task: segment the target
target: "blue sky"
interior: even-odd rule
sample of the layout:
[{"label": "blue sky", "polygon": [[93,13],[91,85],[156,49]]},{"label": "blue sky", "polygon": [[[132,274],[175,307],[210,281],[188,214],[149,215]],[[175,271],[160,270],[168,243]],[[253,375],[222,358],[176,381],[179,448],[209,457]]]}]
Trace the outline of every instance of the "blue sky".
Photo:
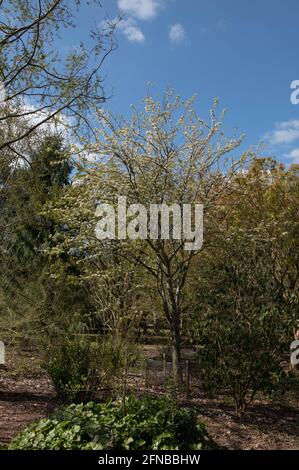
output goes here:
[{"label": "blue sky", "polygon": [[[276,155],[279,160],[286,163],[299,162],[299,106],[291,103],[291,82],[299,79],[299,0],[102,0],[102,7],[84,7],[80,15],[81,26],[90,25],[91,20],[101,23],[106,15],[112,19],[121,13],[125,18],[117,30],[118,48],[108,59],[103,70],[105,77],[105,87],[107,94],[112,96],[107,105],[112,110],[126,115],[130,114],[130,104],[139,102],[146,92],[150,81],[154,95],[161,93],[168,85],[185,98],[197,93],[196,110],[206,118],[214,96],[219,96],[221,108],[227,109],[224,128],[228,136],[234,136],[235,130],[246,135],[245,146],[256,145],[262,140],[268,145],[265,155]],[[75,30],[71,39],[78,40]]]}]

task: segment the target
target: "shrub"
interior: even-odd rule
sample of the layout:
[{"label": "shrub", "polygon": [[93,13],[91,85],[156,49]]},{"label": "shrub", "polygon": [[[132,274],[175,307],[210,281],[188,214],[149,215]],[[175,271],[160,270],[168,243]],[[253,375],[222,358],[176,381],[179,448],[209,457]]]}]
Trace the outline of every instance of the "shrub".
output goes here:
[{"label": "shrub", "polygon": [[237,415],[246,411],[248,407],[259,391],[269,396],[278,391],[283,391],[288,385],[289,378],[281,362],[281,338],[279,334],[279,325],[280,313],[273,309],[272,311],[264,311],[260,310],[250,316],[240,315],[207,314],[205,319],[201,320],[197,335],[197,343],[199,355],[202,384],[207,391],[212,393],[219,392],[229,393],[235,403]]},{"label": "shrub", "polygon": [[60,336],[55,340],[48,343],[45,350],[45,358],[43,366],[50,376],[57,392],[58,396],[68,400],[73,400],[79,398],[82,400],[87,400],[91,398],[96,385],[100,380],[98,365],[100,352],[97,343],[75,338],[72,336]]},{"label": "shrub", "polygon": [[133,368],[136,364],[138,356],[140,360],[140,352],[133,342],[126,341],[122,338],[117,338],[111,335],[90,340],[91,336],[85,335],[79,337],[73,334],[60,334],[55,337],[52,336],[48,338],[48,342],[44,345],[44,359],[43,366],[52,379],[58,395],[60,397],[67,401],[88,401],[94,398],[94,395],[99,385],[106,387],[110,387],[117,395],[121,392],[122,396],[126,387],[126,375],[128,367]]},{"label": "shrub", "polygon": [[122,402],[111,402],[100,404],[90,403],[77,405],[73,404],[57,411],[51,419],[44,419],[31,425],[12,441],[9,449],[56,450],[68,450],[72,449],[91,450],[155,450],[172,449],[176,450],[207,449],[214,447],[206,432],[204,424],[198,421],[193,410],[185,408],[180,408],[171,400],[148,398],[139,399],[131,397],[127,399],[126,408],[127,412],[124,416]]},{"label": "shrub", "polygon": [[[211,392],[223,392],[231,395],[235,402],[237,414],[244,413],[258,392],[270,396],[278,390],[284,390],[289,380],[283,362],[284,354],[288,353],[292,329],[298,310],[298,296],[288,286],[290,279],[285,279],[283,274],[280,284],[277,277],[280,270],[274,268],[274,262],[271,254],[271,241],[267,237],[266,230],[229,226],[229,218],[221,232],[222,245],[205,255],[198,267],[199,271],[196,283],[194,312],[189,330],[194,344],[198,349],[202,382],[206,389]],[[229,214],[232,209],[230,205]]]}]

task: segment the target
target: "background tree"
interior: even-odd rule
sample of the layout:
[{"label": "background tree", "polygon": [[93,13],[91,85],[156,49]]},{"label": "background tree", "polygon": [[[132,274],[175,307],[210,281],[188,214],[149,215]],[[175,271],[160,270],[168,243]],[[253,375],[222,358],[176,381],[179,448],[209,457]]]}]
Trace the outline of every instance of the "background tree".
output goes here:
[{"label": "background tree", "polygon": [[236,176],[231,182],[234,189],[222,202],[216,221],[218,228],[218,235],[214,236],[213,243],[202,256],[193,271],[194,305],[193,321],[188,325],[199,352],[203,382],[207,389],[214,392],[229,390],[235,401],[238,413],[244,411],[258,391],[270,393],[284,383],[286,365],[282,360],[288,355],[292,332],[298,310],[298,251],[296,247],[298,242],[298,176],[295,168],[286,169],[272,159],[256,159],[247,171]]},{"label": "background tree", "polygon": [[[52,269],[45,250],[49,248],[53,234],[62,230],[49,218],[42,214],[46,203],[60,197],[69,182],[71,168],[68,151],[60,138],[50,135],[44,140],[30,153],[30,164],[21,163],[13,167],[9,164],[6,172],[2,165],[4,177],[1,187],[1,249],[0,253],[1,259],[1,325],[5,332],[9,332],[13,335],[28,335],[32,337],[44,330],[54,321],[53,317],[57,318],[57,310],[61,316],[63,311],[76,310],[76,304],[84,304],[78,291],[74,292],[64,283],[59,284],[53,279],[49,277],[49,273]],[[71,269],[71,262],[65,255],[57,266],[64,272]]]},{"label": "background tree", "polygon": [[[68,28],[78,26],[74,23],[80,3],[90,3],[77,0],[23,0],[20,4],[19,0],[0,0],[0,79],[4,85],[6,95],[5,102],[1,104],[0,113],[1,130],[0,135],[0,151],[10,149],[13,156],[24,154],[23,142],[42,126],[51,122],[53,126],[66,127],[68,136],[80,131],[81,138],[87,131],[91,139],[93,131],[91,123],[91,109],[100,107],[105,99],[100,72],[104,59],[117,47],[113,37],[113,25],[102,30],[97,29],[91,30],[87,45],[81,44],[72,48],[68,54],[59,54],[56,45],[62,31]],[[94,3],[100,6],[100,2],[93,0]]]}]

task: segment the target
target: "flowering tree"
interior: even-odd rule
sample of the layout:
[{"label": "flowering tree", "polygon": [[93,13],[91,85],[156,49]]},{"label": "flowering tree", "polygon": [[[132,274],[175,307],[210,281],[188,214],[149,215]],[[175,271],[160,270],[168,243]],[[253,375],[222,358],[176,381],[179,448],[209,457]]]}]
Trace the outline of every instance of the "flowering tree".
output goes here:
[{"label": "flowering tree", "polygon": [[[81,246],[81,254],[88,252],[93,253],[93,259],[102,256],[108,250],[114,250],[127,262],[147,273],[155,282],[157,294],[161,300],[163,311],[171,332],[174,376],[179,380],[180,374],[181,348],[181,319],[186,310],[183,295],[191,265],[201,246],[186,251],[186,238],[174,235],[173,215],[170,214],[170,236],[162,237],[161,217],[158,228],[159,236],[152,238],[148,227],[148,237],[141,236],[140,215],[130,211],[129,220],[135,231],[134,240],[129,240],[119,233],[114,240],[98,241],[94,231],[97,220],[93,216],[97,203],[108,203],[115,207],[119,196],[126,196],[128,204],[142,204],[150,212],[150,204],[167,204],[171,207],[175,204],[181,209],[184,204],[204,204],[205,220],[211,217],[222,197],[228,189],[232,176],[244,163],[250,152],[246,152],[241,158],[237,158],[233,151],[239,146],[241,139],[228,140],[221,130],[222,115],[219,120],[216,115],[216,100],[210,113],[210,123],[206,123],[193,109],[193,99],[185,101],[167,91],[161,103],[150,97],[145,99],[145,110],[141,112],[133,108],[133,113],[130,123],[123,120],[101,115],[101,127],[96,145],[85,144],[84,151],[97,157],[92,164],[88,158],[82,167],[78,182],[65,196],[64,202],[54,211],[69,227],[63,243],[68,246]],[[102,276],[102,271],[98,270],[97,275]]]}]

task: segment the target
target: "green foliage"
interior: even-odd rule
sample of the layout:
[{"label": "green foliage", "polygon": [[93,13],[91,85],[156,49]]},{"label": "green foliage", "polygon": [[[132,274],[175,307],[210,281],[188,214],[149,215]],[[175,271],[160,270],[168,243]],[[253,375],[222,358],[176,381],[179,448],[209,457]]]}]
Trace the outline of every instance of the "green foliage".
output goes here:
[{"label": "green foliage", "polygon": [[30,426],[12,441],[9,449],[57,450],[86,449],[125,450],[161,450],[172,449],[176,450],[207,449],[212,448],[213,444],[208,436],[203,423],[198,422],[194,410],[177,407],[174,402],[168,400],[148,398],[139,399],[131,397],[126,402],[127,415],[123,415],[123,408],[121,402],[110,402],[102,404],[96,404],[91,402],[87,404],[71,405],[58,411],[51,419],[44,419]]},{"label": "green foliage", "polygon": [[44,354],[45,361],[43,365],[49,374],[53,382],[59,396],[67,400],[73,400],[78,398],[86,400],[92,397],[93,391],[100,380],[100,373],[98,369],[100,365],[100,351],[97,343],[91,343],[88,341],[64,335],[60,335],[54,340],[49,341]]},{"label": "green foliage", "polygon": [[241,413],[246,410],[258,391],[271,395],[275,391],[280,390],[287,385],[287,376],[281,364],[281,345],[278,330],[274,326],[279,320],[279,315],[277,311],[261,311],[253,315],[243,315],[238,316],[223,314],[209,314],[202,320],[198,329],[197,343],[201,368],[202,382],[205,389],[210,392],[223,392],[230,393],[235,402],[237,412]]},{"label": "green foliage", "polygon": [[102,348],[102,359],[103,367],[107,376],[111,379],[116,378],[117,382],[123,374],[126,367],[133,368],[141,357],[142,357],[141,352],[137,345],[132,341],[117,335],[108,335],[101,340]]},{"label": "green foliage", "polygon": [[[3,228],[0,235],[2,249],[0,253],[1,270],[0,277],[0,325],[1,337],[11,339],[12,331],[16,337],[27,337],[39,344],[44,342],[46,335],[48,340],[53,328],[66,331],[71,323],[90,325],[94,309],[84,285],[79,284],[79,269],[71,254],[66,250],[55,260],[48,256],[48,251],[55,237],[63,237],[64,227],[46,212],[47,205],[61,199],[69,184],[72,170],[68,150],[61,138],[54,135],[49,135],[40,140],[39,144],[30,150],[29,158],[30,164],[16,166],[5,182],[4,176],[0,171],[0,181],[3,186],[0,196],[0,214]],[[94,321],[91,327],[95,328],[99,325]],[[71,276],[72,283],[68,282]]]},{"label": "green foliage", "polygon": [[60,137],[50,135],[41,140],[37,147],[30,150],[28,157],[30,164],[20,164],[11,169],[9,178],[5,178],[5,174],[0,173],[0,182],[2,186],[0,197],[0,212],[2,227],[0,238],[1,245],[0,258],[1,265],[0,282],[0,298],[1,320],[0,327],[4,336],[7,329],[11,338],[11,331],[32,337],[44,327],[49,318],[46,305],[53,304],[53,286],[47,273],[49,266],[49,261],[44,250],[49,246],[51,237],[60,229],[52,219],[42,214],[44,206],[47,202],[61,196],[69,180],[71,169],[68,158],[68,153]]},{"label": "green foliage", "polygon": [[136,361],[140,354],[134,343],[127,341],[120,337],[115,337],[108,334],[97,338],[96,335],[80,334],[73,333],[63,334],[57,330],[57,334],[49,336],[44,343],[44,360],[43,367],[49,374],[55,386],[58,395],[65,400],[70,401],[78,400],[86,401],[91,399],[99,385],[109,387],[118,395],[124,393],[124,387],[126,387],[127,373],[128,368],[132,369],[135,365]]},{"label": "green foliage", "polygon": [[[258,391],[270,395],[276,390],[286,385],[286,374],[282,362],[283,354],[288,353],[292,330],[298,313],[298,255],[295,248],[298,232],[298,225],[295,216],[298,197],[298,180],[293,170],[286,170],[275,162],[261,159],[254,161],[247,172],[237,177],[232,188],[236,191],[227,197],[226,204],[220,209],[217,229],[218,233],[213,233],[213,249],[207,249],[198,266],[194,283],[196,295],[193,320],[191,324],[192,336],[200,356],[203,385],[210,391],[230,393],[235,400],[236,408],[239,413],[245,410]],[[277,194],[281,195],[277,201]]]},{"label": "green foliage", "polygon": [[199,301],[191,328],[194,343],[198,349],[203,386],[210,392],[229,392],[235,401],[237,413],[244,412],[257,393],[263,392],[269,395],[280,387],[285,386],[286,376],[282,363],[283,352],[288,351],[292,320],[296,312],[296,305],[285,301],[273,285],[271,273],[263,255],[254,242],[244,243],[245,235],[240,239],[233,237],[231,241],[226,241],[226,245],[219,254],[215,250],[201,271],[201,284],[196,288]]}]

